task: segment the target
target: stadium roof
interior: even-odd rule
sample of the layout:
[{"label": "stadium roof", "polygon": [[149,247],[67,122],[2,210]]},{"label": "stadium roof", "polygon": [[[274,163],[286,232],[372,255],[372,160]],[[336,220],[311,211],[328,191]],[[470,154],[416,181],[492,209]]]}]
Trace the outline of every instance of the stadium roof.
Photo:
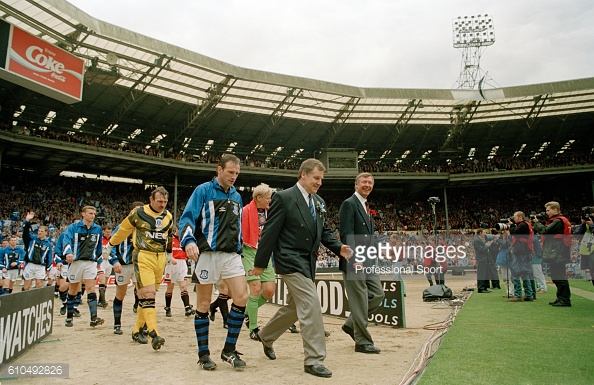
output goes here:
[{"label": "stadium roof", "polygon": [[3,107],[2,115],[21,124],[30,124],[89,135],[116,142],[122,141],[197,153],[204,152],[221,153],[229,151],[241,156],[251,155],[282,160],[314,157],[326,149],[349,149],[358,151],[360,160],[388,162],[445,159],[468,159],[470,151],[474,159],[484,160],[494,152],[498,156],[553,156],[563,150],[590,154],[594,144],[593,128],[594,114],[594,78],[495,89],[461,90],[363,88],[243,68],[174,46],[95,19],[67,2],[60,0],[3,0],[0,4],[0,18],[85,60],[86,73],[82,101],[71,105],[56,101],[5,81],[0,81],[0,101]]}]

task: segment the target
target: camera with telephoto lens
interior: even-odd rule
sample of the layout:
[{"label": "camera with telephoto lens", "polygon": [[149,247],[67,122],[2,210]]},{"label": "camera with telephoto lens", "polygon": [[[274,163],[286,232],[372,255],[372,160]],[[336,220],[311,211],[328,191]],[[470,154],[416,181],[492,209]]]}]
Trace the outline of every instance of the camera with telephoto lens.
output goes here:
[{"label": "camera with telephoto lens", "polygon": [[590,206],[586,206],[582,207],[582,209],[583,213],[581,219],[587,221],[594,220],[594,216],[593,211],[594,213],[594,207]]},{"label": "camera with telephoto lens", "polygon": [[532,220],[537,219],[540,221],[545,221],[547,220],[547,216],[545,212],[540,212],[542,213],[532,214],[530,215],[530,219]]},{"label": "camera with telephoto lens", "polygon": [[513,217],[508,217],[510,218],[503,218],[499,219],[499,223],[497,223],[495,224],[495,228],[499,231],[505,230],[509,230],[510,226],[509,224],[508,226],[508,222],[514,222],[513,219]]}]

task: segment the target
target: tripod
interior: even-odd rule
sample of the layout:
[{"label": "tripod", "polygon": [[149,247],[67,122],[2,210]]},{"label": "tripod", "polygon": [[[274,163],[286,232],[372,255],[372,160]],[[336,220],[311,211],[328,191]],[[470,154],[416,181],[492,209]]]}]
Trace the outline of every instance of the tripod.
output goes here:
[{"label": "tripod", "polygon": [[[436,204],[440,202],[439,198],[435,197],[430,197],[428,200],[431,206],[433,219],[433,230],[434,234],[435,248],[437,248],[438,244],[437,220],[436,211]],[[436,285],[445,285],[445,273],[440,270],[439,274],[436,271],[435,275]],[[428,272],[427,277],[432,286],[431,274]]]}]

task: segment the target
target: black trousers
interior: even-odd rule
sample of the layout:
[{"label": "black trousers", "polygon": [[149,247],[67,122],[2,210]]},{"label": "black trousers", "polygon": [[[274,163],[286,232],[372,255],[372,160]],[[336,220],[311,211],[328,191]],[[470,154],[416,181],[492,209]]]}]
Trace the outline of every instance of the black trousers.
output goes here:
[{"label": "black trousers", "polygon": [[478,291],[481,291],[488,290],[490,286],[490,281],[488,280],[477,280],[477,287]]},{"label": "black trousers", "polygon": [[550,273],[553,283],[556,285],[557,291],[556,295],[558,300],[562,302],[570,303],[571,294],[569,284],[567,277],[566,268],[566,262],[553,262],[549,263]]},{"label": "black trousers", "polygon": [[488,290],[490,286],[490,281],[491,277],[489,265],[487,260],[478,260],[477,263],[477,287],[478,291]]}]

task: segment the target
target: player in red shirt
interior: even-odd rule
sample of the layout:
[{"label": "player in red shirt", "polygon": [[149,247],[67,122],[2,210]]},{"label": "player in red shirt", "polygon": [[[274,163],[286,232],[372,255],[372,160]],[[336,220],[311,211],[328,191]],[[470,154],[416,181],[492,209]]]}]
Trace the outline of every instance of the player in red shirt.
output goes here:
[{"label": "player in red shirt", "polygon": [[189,301],[189,295],[187,289],[188,282],[187,279],[187,256],[185,252],[181,247],[177,228],[172,239],[172,251],[173,259],[171,263],[166,266],[165,271],[165,283],[167,284],[167,288],[165,294],[166,307],[165,308],[166,316],[171,318],[171,302],[175,283],[177,282],[181,291],[181,298],[183,302],[185,310],[185,316],[189,316],[194,315],[193,307]]}]

